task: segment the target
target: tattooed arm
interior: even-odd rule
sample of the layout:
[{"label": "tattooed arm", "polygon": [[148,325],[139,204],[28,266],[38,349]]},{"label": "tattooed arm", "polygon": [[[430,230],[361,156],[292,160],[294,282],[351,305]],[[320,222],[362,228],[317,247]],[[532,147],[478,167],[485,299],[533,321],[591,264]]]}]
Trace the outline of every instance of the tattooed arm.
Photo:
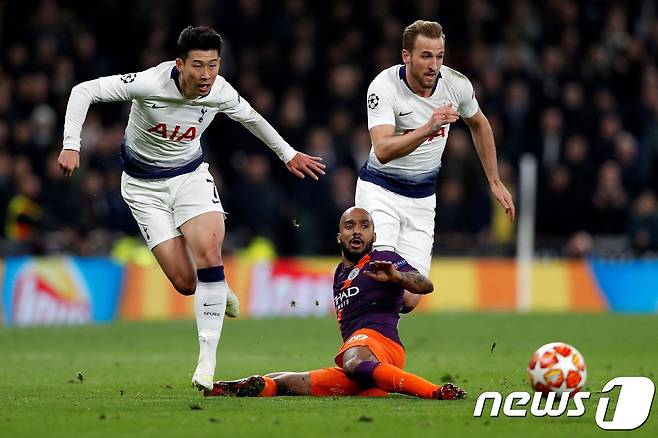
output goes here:
[{"label": "tattooed arm", "polygon": [[433,283],[428,278],[421,274],[413,271],[407,272],[400,272],[395,270],[397,279],[394,278],[393,281],[398,284],[404,289],[413,294],[418,294],[422,295],[431,293],[434,289]]},{"label": "tattooed arm", "polygon": [[434,288],[432,282],[426,277],[416,271],[405,272],[401,272],[396,269],[390,261],[376,261],[369,263],[370,271],[365,271],[364,274],[378,281],[383,282],[390,281],[399,285],[404,289],[413,294],[428,294],[432,292]]}]

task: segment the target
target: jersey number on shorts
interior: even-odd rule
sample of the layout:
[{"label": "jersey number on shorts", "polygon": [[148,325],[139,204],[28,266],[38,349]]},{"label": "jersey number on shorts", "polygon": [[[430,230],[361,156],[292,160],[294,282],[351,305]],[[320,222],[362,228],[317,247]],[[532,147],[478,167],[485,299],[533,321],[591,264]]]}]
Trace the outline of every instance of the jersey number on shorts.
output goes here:
[{"label": "jersey number on shorts", "polygon": [[206,179],[206,181],[212,184],[213,190],[213,197],[212,201],[214,204],[218,204],[220,202],[216,186],[214,185],[214,181],[210,179]]},{"label": "jersey number on shorts", "polygon": [[145,236],[145,240],[146,238],[147,242],[150,241],[150,236],[148,232],[148,227],[145,225],[141,225]]}]

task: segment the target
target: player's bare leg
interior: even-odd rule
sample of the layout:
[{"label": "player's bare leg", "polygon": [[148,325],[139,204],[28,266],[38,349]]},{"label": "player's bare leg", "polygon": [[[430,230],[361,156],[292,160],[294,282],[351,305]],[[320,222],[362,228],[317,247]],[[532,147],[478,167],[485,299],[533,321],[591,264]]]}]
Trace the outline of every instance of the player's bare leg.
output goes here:
[{"label": "player's bare leg", "polygon": [[463,398],[466,394],[464,390],[449,383],[442,386],[434,384],[416,375],[406,372],[391,364],[379,362],[367,346],[356,346],[346,350],[343,354],[343,369],[345,373],[365,387],[374,386],[383,391],[400,393],[423,398],[449,400]]},{"label": "player's bare leg", "polygon": [[[198,269],[208,268],[214,266],[223,266],[221,254],[221,247],[223,243],[225,230],[224,225],[224,216],[222,213],[210,212],[198,216],[182,224],[180,228],[184,235],[190,256],[195,260]],[[238,298],[227,284],[227,299],[225,315],[231,317],[237,317],[240,311]],[[219,228],[215,227],[219,223]]]},{"label": "player's bare leg", "polygon": [[161,268],[174,287],[180,294],[188,296],[194,294],[197,284],[196,267],[193,257],[182,236],[179,236],[163,242],[154,247],[152,251]]},{"label": "player's bare leg", "polygon": [[380,363],[376,357],[367,346],[355,346],[344,351],[342,359],[343,363],[342,367],[346,374],[358,378],[358,373],[356,370],[360,364],[365,362]]},{"label": "player's bare leg", "polygon": [[263,376],[254,375],[246,378],[233,381],[219,381],[214,383],[214,387],[212,391],[204,391],[204,396],[222,396],[245,397],[285,395],[288,396],[307,396],[312,395],[312,389],[310,372],[277,372],[267,374]]},{"label": "player's bare leg", "polygon": [[[182,236],[179,236],[168,240],[154,247],[152,251],[156,259],[167,277],[178,292],[184,295],[194,295],[197,288],[197,280],[196,263],[190,249]],[[200,347],[199,364],[204,363],[200,369],[198,366],[193,378],[193,385],[205,387],[212,382],[213,378],[215,364],[214,355],[212,360],[201,360],[208,356],[212,356],[209,352],[205,354],[200,353],[206,350],[212,350],[208,347],[204,348],[200,345],[205,344],[206,335],[202,337],[201,332],[204,322],[200,325],[197,321],[199,336]],[[221,325],[219,330],[212,330],[213,327],[209,328],[211,332],[217,332],[221,331]],[[197,320],[199,320],[199,312],[196,310]],[[195,310],[198,309],[195,302]],[[199,377],[201,375],[206,377]]]},{"label": "player's bare leg", "polygon": [[264,375],[267,377],[273,378],[273,379],[279,376],[290,373],[288,372],[274,372]]},{"label": "player's bare leg", "polygon": [[215,382],[212,391],[204,391],[204,396],[256,397],[259,396],[269,396],[284,395],[288,396],[305,395],[312,395],[310,372],[278,372],[264,375],[265,376],[254,375],[242,379],[231,381],[219,381]]},{"label": "player's bare leg", "polygon": [[200,350],[197,366],[192,379],[193,386],[212,390],[216,363],[216,351],[220,340],[228,292],[224,274],[221,252],[225,231],[223,214],[218,212],[208,212],[195,217],[182,224],[179,228],[192,255],[197,269],[197,283],[195,293],[195,312]]},{"label": "player's bare leg", "polygon": [[266,375],[266,377],[271,378],[276,384],[278,390],[277,395],[294,395],[307,396],[312,394],[312,389],[310,373],[308,372],[287,372],[285,373],[274,373]]}]

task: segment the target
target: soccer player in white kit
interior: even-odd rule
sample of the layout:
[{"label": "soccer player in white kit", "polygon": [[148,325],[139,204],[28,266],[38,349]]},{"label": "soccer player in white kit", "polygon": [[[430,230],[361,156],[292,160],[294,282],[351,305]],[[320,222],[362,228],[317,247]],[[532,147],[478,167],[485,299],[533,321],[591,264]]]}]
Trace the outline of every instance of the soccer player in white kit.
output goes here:
[{"label": "soccer player in white kit", "polygon": [[[479,108],[472,85],[467,77],[443,64],[445,49],[445,37],[440,23],[418,20],[406,28],[403,34],[402,64],[385,69],[371,83],[367,92],[368,125],[372,146],[368,160],[360,171],[355,194],[355,205],[370,211],[377,230],[376,248],[396,251],[422,274],[428,276],[430,270],[433,241],[437,178],[451,123],[462,117],[469,128],[493,195],[513,221],[515,213],[512,197],[499,178],[496,157],[495,143],[490,124]],[[419,296],[405,292],[404,311],[410,311],[418,304]]]},{"label": "soccer player in white kit", "polygon": [[195,310],[200,350],[197,366],[192,379],[193,386],[212,390],[216,363],[216,351],[221,333],[224,315],[236,316],[239,311],[237,298],[226,284],[221,253],[225,230],[223,208],[213,179],[203,158],[200,137],[217,113],[223,113],[242,124],[274,151],[292,173],[301,178],[307,175],[316,180],[325,173],[321,158],[309,156],[293,149],[262,116],[255,111],[222,76],[218,76],[222,41],[220,35],[210,28],[189,26],[180,33],[177,44],[178,58],[141,72],[105,77],[79,84],[72,89],[65,117],[63,148],[58,160],[63,173],[69,177],[78,166],[82,127],[90,104],[98,102],[133,101],[121,151],[124,170],[121,183],[122,196],[130,208],[150,249],[178,293],[195,296]]}]

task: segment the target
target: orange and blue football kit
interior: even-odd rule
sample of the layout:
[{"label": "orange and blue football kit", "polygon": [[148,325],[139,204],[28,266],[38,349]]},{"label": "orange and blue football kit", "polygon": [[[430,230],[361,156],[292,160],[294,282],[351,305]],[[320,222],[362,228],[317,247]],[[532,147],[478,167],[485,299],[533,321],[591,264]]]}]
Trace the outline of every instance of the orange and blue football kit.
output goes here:
[{"label": "orange and blue football kit", "polygon": [[[383,396],[391,392],[402,393],[424,398],[440,398],[440,387],[416,375],[403,371],[405,363],[405,352],[397,330],[403,299],[403,289],[395,283],[376,281],[363,273],[369,269],[369,263],[376,261],[387,261],[392,263],[398,271],[405,272],[416,270],[395,252],[373,250],[362,258],[356,265],[346,267],[340,262],[335,273],[333,290],[334,302],[338,321],[344,343],[340,348],[335,358],[336,367],[327,368],[310,371],[312,396],[346,396],[350,395],[373,396]],[[363,361],[356,368],[355,372],[349,377],[342,369],[342,357],[345,351],[356,346],[366,346],[373,354],[378,361]],[[264,376],[265,386],[259,396],[272,396],[277,394],[277,385],[273,379]]]}]

